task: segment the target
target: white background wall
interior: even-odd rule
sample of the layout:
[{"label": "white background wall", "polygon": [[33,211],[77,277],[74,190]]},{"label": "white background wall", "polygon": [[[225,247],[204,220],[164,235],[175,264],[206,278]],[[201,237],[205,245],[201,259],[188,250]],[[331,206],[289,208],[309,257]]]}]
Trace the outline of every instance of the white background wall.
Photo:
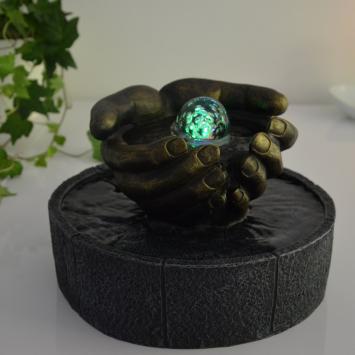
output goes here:
[{"label": "white background wall", "polygon": [[133,84],[147,84],[158,88],[171,80],[189,76],[213,78],[237,82],[246,82],[274,87],[287,95],[292,103],[318,103],[331,101],[327,89],[331,84],[355,82],[355,0],[170,0],[63,0],[63,7],[80,17],[80,38],[72,50],[78,65],[78,70],[69,72],[67,76],[68,85],[73,98],[98,98]]}]

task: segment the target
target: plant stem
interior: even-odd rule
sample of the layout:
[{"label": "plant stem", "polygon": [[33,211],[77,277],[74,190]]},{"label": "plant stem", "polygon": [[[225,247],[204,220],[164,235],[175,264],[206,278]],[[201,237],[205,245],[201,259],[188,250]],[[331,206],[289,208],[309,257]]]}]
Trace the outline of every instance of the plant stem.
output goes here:
[{"label": "plant stem", "polygon": [[[12,156],[11,158],[16,159],[27,161],[32,161],[39,157],[43,155],[46,155],[49,148],[54,144],[56,135],[59,131],[62,126],[68,110],[69,108],[67,95],[65,87],[63,83],[62,96],[63,94],[63,111],[61,115],[60,119],[58,123],[58,131],[55,133],[53,133],[52,137],[45,151],[42,152],[31,156],[26,157],[19,155]],[[63,76],[64,78],[63,70],[62,68],[60,75],[64,83]],[[64,154],[75,157],[77,155],[72,155],[63,151],[60,151]],[[86,152],[82,152],[79,156],[86,154]]]},{"label": "plant stem", "polygon": [[9,21],[6,22],[3,28],[2,33],[2,37],[7,40],[8,40],[7,33],[8,28],[11,23],[10,19]]},{"label": "plant stem", "polygon": [[63,151],[64,150],[58,149],[58,153],[59,152],[67,156],[75,158],[81,157],[86,155],[87,154],[91,152],[91,149],[88,149],[80,153],[75,154]]},{"label": "plant stem", "polygon": [[[42,152],[31,156],[25,157],[20,155],[16,155],[13,157],[12,158],[18,159],[26,161],[32,161],[40,156],[45,155],[46,155],[49,148],[50,147],[53,145],[55,137],[56,134],[53,134],[51,139],[48,145],[46,150]],[[63,122],[68,109],[65,106],[64,108],[61,117],[61,118],[58,124],[59,127],[58,132]]]}]

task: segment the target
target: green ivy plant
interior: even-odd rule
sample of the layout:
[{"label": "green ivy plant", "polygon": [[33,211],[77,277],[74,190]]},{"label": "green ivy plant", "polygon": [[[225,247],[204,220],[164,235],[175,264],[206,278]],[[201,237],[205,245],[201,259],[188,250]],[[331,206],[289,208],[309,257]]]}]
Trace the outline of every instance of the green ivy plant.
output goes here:
[{"label": "green ivy plant", "polygon": [[[23,168],[22,161],[28,161],[39,167],[46,167],[47,159],[55,155],[65,143],[65,138],[60,132],[68,107],[68,103],[63,78],[63,73],[66,69],[77,67],[69,50],[78,37],[78,19],[63,11],[60,0],[0,0],[0,27],[2,38],[8,40],[9,46],[6,54],[0,56],[0,99],[7,103],[5,113],[0,119],[0,134],[7,137],[0,147],[0,199],[14,194],[1,183],[5,179],[20,175]],[[20,138],[29,136],[35,124],[47,125],[50,141],[46,149],[38,154],[31,156],[23,156],[9,153],[9,147],[15,145]],[[34,111],[47,117],[46,122],[34,122],[29,118]],[[44,67],[40,79],[32,79],[31,72],[40,65]],[[60,119],[52,119],[50,114],[61,113]],[[23,64],[18,64],[21,58]]]}]

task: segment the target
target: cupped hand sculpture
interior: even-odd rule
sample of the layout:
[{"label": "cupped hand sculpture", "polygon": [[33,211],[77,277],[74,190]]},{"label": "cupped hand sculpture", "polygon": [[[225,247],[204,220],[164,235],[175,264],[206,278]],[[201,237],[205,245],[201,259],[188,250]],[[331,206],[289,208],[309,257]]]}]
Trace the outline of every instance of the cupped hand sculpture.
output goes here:
[{"label": "cupped hand sculpture", "polygon": [[[277,116],[285,112],[288,104],[285,96],[272,89],[257,86],[202,79],[181,79],[168,84],[158,91],[148,86],[132,86],[100,100],[92,107],[90,128],[93,135],[102,141],[102,158],[113,171],[118,190],[122,192],[135,201],[152,218],[185,225],[200,223],[226,224],[242,220],[247,212],[250,201],[260,196],[266,188],[267,179],[281,175],[283,168],[281,151],[290,148],[297,138],[297,130],[290,122]],[[231,139],[229,144],[221,147],[212,144],[191,148],[183,138],[171,135],[171,126],[182,106],[189,100],[199,96],[206,96],[217,100],[223,104],[227,111],[231,126]]]}]

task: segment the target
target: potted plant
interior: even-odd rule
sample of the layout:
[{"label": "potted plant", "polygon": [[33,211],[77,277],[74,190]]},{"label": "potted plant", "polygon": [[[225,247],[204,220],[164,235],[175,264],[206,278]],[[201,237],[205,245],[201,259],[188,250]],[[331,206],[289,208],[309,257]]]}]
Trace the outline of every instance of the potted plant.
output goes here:
[{"label": "potted plant", "polygon": [[[60,148],[65,142],[65,137],[59,132],[69,106],[63,78],[65,69],[77,67],[71,54],[70,49],[78,37],[78,18],[64,11],[60,0],[0,0],[0,31],[2,42],[0,49],[0,97],[3,105],[0,109],[0,199],[14,194],[4,186],[4,180],[21,174],[24,160],[40,167],[47,166],[47,159],[55,155]],[[36,125],[44,125],[48,130],[49,142],[43,151],[32,155],[19,154],[16,150],[16,145],[25,137],[31,140],[30,135]]]}]

